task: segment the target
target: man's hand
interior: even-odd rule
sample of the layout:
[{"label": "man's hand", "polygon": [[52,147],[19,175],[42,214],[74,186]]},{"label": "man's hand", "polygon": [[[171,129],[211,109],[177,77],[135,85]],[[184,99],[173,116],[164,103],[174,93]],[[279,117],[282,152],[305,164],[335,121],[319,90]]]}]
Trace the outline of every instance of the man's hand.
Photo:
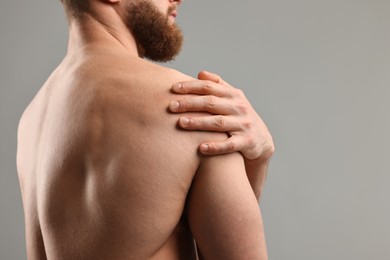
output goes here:
[{"label": "man's hand", "polygon": [[200,153],[207,155],[211,155],[222,154],[240,151],[247,160],[263,160],[268,161],[274,152],[274,146],[272,137],[263,121],[253,108],[241,90],[233,87],[227,83],[217,75],[206,71],[201,71],[198,75],[199,80],[182,82],[177,83],[172,86],[172,92],[179,94],[196,94],[199,96],[187,96],[172,102],[169,106],[170,111],[175,113],[192,112],[208,112],[212,114],[211,116],[195,117],[180,117],[178,124],[181,128],[188,130],[218,131],[228,133],[229,137],[225,142],[216,142],[204,143],[200,145]]}]

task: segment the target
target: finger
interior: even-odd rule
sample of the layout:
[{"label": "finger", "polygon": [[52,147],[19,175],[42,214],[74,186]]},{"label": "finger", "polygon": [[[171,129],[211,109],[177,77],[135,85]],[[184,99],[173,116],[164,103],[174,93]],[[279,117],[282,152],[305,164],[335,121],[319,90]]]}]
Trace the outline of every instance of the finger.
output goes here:
[{"label": "finger", "polygon": [[200,145],[199,150],[202,154],[207,155],[212,155],[225,154],[239,151],[244,148],[244,141],[239,137],[237,137],[233,136],[221,142],[212,142],[204,143]]},{"label": "finger", "polygon": [[225,95],[229,97],[240,96],[241,98],[245,97],[243,91],[232,86],[223,80],[219,75],[206,71],[201,71],[198,75],[198,79],[202,80],[206,80],[218,83],[228,89],[226,93],[228,93]]},{"label": "finger", "polygon": [[218,115],[219,116],[214,116],[192,117],[181,117],[178,122],[178,125],[182,128],[188,130],[214,131],[223,132],[232,132],[240,130],[240,125],[236,121],[231,119],[231,117],[222,116]]},{"label": "finger", "polygon": [[188,81],[176,83],[172,86],[172,90],[174,93],[183,94],[189,94],[208,95],[212,95],[220,97],[228,97],[232,96],[232,95],[226,87],[222,85],[209,80],[195,80],[193,81]]},{"label": "finger", "polygon": [[235,108],[230,105],[229,103],[222,99],[214,96],[192,96],[183,99],[171,102],[169,106],[170,111],[178,113],[187,112],[208,112],[214,114],[224,115],[231,114],[236,114]]},{"label": "finger", "polygon": [[198,79],[203,80],[208,80],[225,85],[230,85],[222,79],[219,75],[211,72],[205,71],[200,71],[198,75]]}]

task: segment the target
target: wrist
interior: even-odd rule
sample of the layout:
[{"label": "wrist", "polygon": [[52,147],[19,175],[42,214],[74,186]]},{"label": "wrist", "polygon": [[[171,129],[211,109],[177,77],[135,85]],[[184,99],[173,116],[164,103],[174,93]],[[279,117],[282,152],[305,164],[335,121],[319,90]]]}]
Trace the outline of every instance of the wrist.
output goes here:
[{"label": "wrist", "polygon": [[274,153],[274,151],[273,149],[266,152],[261,153],[261,155],[257,157],[253,158],[249,158],[245,156],[245,154],[244,153],[244,158],[245,164],[251,165],[268,164],[270,161]]},{"label": "wrist", "polygon": [[247,177],[251,185],[253,190],[256,197],[259,201],[263,190],[266,179],[268,168],[270,162],[271,156],[261,156],[255,159],[244,159],[245,167],[247,175]]},{"label": "wrist", "polygon": [[275,146],[273,142],[271,135],[270,137],[265,137],[258,140],[250,145],[246,149],[242,151],[243,155],[248,162],[257,163],[265,163],[270,160],[273,155],[275,151]]}]

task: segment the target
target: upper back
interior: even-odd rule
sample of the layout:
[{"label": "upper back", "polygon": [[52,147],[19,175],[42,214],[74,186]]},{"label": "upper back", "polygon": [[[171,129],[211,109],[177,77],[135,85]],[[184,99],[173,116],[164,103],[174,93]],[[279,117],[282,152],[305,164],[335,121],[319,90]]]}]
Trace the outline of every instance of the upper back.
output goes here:
[{"label": "upper back", "polygon": [[26,218],[28,254],[33,255],[34,248],[44,247],[44,254],[50,258],[64,257],[68,259],[76,259],[82,255],[88,259],[97,258],[95,249],[99,248],[99,257],[115,259],[114,251],[120,256],[148,258],[158,251],[177,230],[185,205],[187,194],[199,163],[197,152],[198,144],[210,138],[211,133],[183,132],[175,128],[178,117],[167,112],[167,106],[174,97],[169,90],[174,82],[190,79],[181,73],[137,59],[126,59],[122,56],[100,54],[74,62],[64,61],[48,80],[23,114],[18,131],[18,169]]}]

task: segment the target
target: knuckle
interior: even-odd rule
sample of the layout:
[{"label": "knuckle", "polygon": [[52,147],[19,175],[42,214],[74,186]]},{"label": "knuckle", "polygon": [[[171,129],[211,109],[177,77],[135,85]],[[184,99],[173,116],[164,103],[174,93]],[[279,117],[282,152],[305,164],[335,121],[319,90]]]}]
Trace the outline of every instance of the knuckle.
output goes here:
[{"label": "knuckle", "polygon": [[237,106],[237,108],[241,114],[248,114],[250,110],[246,103],[239,103]]},{"label": "knuckle", "polygon": [[275,153],[275,149],[276,149],[274,144],[272,143],[269,148],[269,152],[271,156],[272,155]]},{"label": "knuckle", "polygon": [[182,83],[181,86],[181,90],[183,93],[187,93],[189,91],[190,85],[186,83]]},{"label": "knuckle", "polygon": [[275,146],[273,140],[271,136],[265,136],[259,141],[255,141],[258,142],[258,146],[257,144],[254,145],[256,146],[252,147],[252,150],[260,150],[260,154],[262,158],[267,159],[271,158],[275,151]]},{"label": "knuckle", "polygon": [[186,99],[182,99],[178,101],[179,105],[179,110],[182,110],[186,108],[187,106],[188,100]]},{"label": "knuckle", "polygon": [[251,129],[253,126],[253,122],[249,120],[245,120],[242,124],[243,129]]},{"label": "knuckle", "polygon": [[215,105],[215,100],[212,96],[208,96],[207,98],[206,96],[204,100],[206,107],[214,107]]},{"label": "knuckle", "polygon": [[218,145],[217,147],[215,144],[210,144],[209,147],[209,152],[212,153],[218,153],[219,151]]},{"label": "knuckle", "polygon": [[244,97],[245,96],[244,92],[240,89],[236,88],[235,90],[235,94],[239,97]]},{"label": "knuckle", "polygon": [[275,152],[275,146],[272,144],[270,144],[264,148],[262,154],[263,158],[264,158],[268,159],[272,157]]},{"label": "knuckle", "polygon": [[189,127],[194,128],[199,127],[201,125],[199,121],[198,123],[198,120],[194,118],[190,118],[189,123],[188,122]]},{"label": "knuckle", "polygon": [[205,80],[204,82],[206,87],[207,86],[209,88],[213,87],[212,86],[212,81],[209,80]]},{"label": "knuckle", "polygon": [[275,146],[271,135],[270,138],[268,142],[268,150],[271,155],[274,154],[275,150]]},{"label": "knuckle", "polygon": [[236,151],[237,145],[235,142],[230,142],[228,145],[227,150],[230,152],[232,152]]},{"label": "knuckle", "polygon": [[254,136],[250,136],[247,141],[248,150],[249,149],[254,149],[256,147],[257,143],[257,141],[255,137]]},{"label": "knuckle", "polygon": [[212,86],[211,81],[207,80],[206,80],[202,86],[202,90],[207,93],[212,89]]},{"label": "knuckle", "polygon": [[218,128],[223,128],[225,125],[225,120],[223,116],[217,116],[215,119],[215,126]]}]

